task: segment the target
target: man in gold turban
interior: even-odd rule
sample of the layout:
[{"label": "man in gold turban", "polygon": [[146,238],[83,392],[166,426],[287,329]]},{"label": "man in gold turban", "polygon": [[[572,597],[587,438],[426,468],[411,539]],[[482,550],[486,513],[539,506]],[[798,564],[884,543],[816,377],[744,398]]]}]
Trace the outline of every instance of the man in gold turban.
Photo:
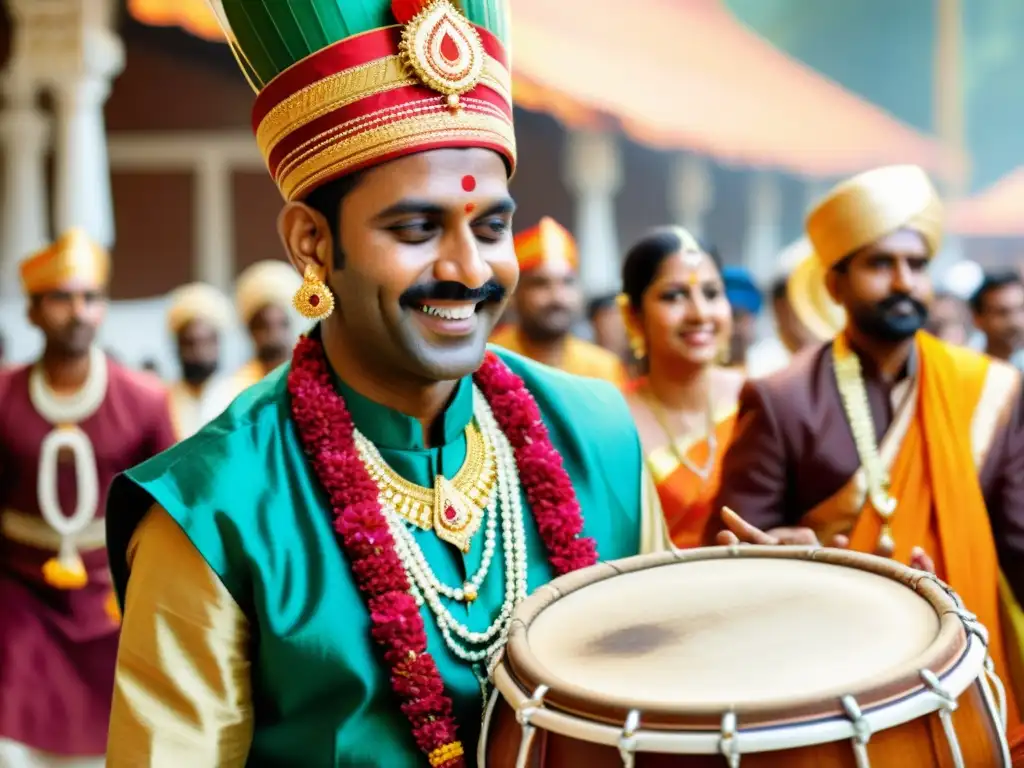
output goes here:
[{"label": "man in gold turban", "polygon": [[170,387],[172,413],[179,440],[189,437],[208,421],[220,413],[231,401],[224,394],[224,386],[217,374],[220,363],[222,334],[232,325],[233,317],[228,298],[215,288],[204,283],[191,283],[177,289],[172,295],[167,321],[169,330],[175,341],[182,377]]},{"label": "man in gold turban", "polygon": [[236,306],[239,317],[250,333],[255,354],[253,359],[233,375],[231,388],[233,396],[259,381],[271,371],[287,361],[296,337],[293,320],[292,298],[302,281],[288,262],[268,260],[251,265],[239,275],[236,286]]},{"label": "man in gold turban", "polygon": [[578,258],[576,245],[570,233],[553,219],[544,216],[538,225],[518,235],[514,242],[520,269],[520,281],[513,297],[516,323],[502,327],[491,338],[491,343],[572,374],[601,379],[620,384],[625,380],[625,370],[620,358],[611,352],[577,337],[572,332],[572,326],[579,318],[582,307],[582,296],[578,282]]},{"label": "man in gold turban", "polygon": [[[1010,588],[1004,597],[1024,596],[1024,424],[1020,374],[1007,364],[939,340],[923,331],[933,290],[927,269],[942,238],[942,206],[926,174],[914,166],[898,166],[869,171],[837,186],[809,215],[806,228],[820,266],[818,289],[846,310],[846,328],[812,354],[799,356],[787,370],[748,385],[742,394],[734,440],[725,458],[718,506],[728,506],[777,541],[836,543],[936,570],[991,632],[990,651],[1000,675],[1019,696],[1023,688],[1008,674],[1019,659],[1019,644],[1004,640],[1000,601],[1000,567]],[[1018,707],[1010,696],[1010,725],[1018,723]]]},{"label": "man in gold turban", "polygon": [[0,371],[0,703],[0,767],[103,766],[118,639],[118,621],[110,583],[103,516],[106,493],[114,475],[170,446],[174,442],[165,390],[150,376],[126,370],[100,351],[95,339],[106,312],[106,289],[110,268],[110,257],[81,231],[73,230],[20,265],[30,321],[44,334],[43,355],[32,364]]}]

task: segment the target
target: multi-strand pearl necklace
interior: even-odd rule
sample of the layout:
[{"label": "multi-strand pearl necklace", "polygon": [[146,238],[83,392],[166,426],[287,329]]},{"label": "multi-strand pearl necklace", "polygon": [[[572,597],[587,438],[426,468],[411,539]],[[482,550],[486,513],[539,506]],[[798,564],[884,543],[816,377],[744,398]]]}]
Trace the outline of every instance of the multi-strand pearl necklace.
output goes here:
[{"label": "multi-strand pearl necklace", "polygon": [[[382,495],[380,502],[395,541],[396,550],[410,581],[410,592],[420,606],[425,605],[433,615],[447,647],[457,657],[474,664],[487,660],[503,646],[515,608],[525,599],[527,592],[526,547],[520,484],[512,447],[498,426],[492,411],[482,394],[474,386],[474,414],[485,440],[495,447],[498,470],[496,498],[490,499],[487,508],[484,548],[480,568],[461,588],[452,587],[440,581],[408,527],[408,523]],[[487,629],[477,633],[462,624],[443,603],[442,597],[461,602],[473,602],[488,573],[496,548],[495,534],[499,516],[501,521],[504,565],[505,596],[498,614]],[[379,454],[366,449],[367,439],[356,431],[356,446],[364,462],[374,462]]]}]

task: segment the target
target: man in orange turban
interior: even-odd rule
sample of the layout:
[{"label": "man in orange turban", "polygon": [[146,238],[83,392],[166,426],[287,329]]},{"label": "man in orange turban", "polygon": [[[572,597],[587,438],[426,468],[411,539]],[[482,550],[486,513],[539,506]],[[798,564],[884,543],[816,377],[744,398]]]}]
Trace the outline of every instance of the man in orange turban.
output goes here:
[{"label": "man in orange turban", "polygon": [[846,323],[830,342],[797,357],[787,370],[747,385],[742,394],[733,441],[724,459],[718,506],[727,506],[776,539],[796,543],[836,543],[937,571],[990,631],[989,651],[1009,692],[1008,722],[1017,724],[1024,679],[1016,674],[1021,648],[1002,612],[1024,595],[1024,413],[1020,373],[1007,364],[939,340],[924,331],[933,294],[928,265],[941,245],[942,205],[925,172],[914,166],[892,166],[864,173],[837,186],[809,215],[806,229],[820,268],[806,287],[828,295],[813,305],[837,304],[845,311]]},{"label": "man in orange turban", "polygon": [[578,258],[576,245],[570,233],[551,218],[544,217],[537,226],[522,233],[515,238],[515,249],[520,268],[520,280],[513,297],[516,323],[502,327],[491,338],[492,343],[569,373],[621,384],[625,378],[624,365],[614,353],[578,338],[570,332],[581,311],[583,298],[577,280]]},{"label": "man in orange turban", "polygon": [[82,232],[75,229],[21,264],[21,276],[31,321],[44,335],[44,354],[33,364],[0,371],[0,626],[0,766],[15,768],[73,764],[77,766],[103,766],[118,639],[102,518],[106,493],[114,475],[174,444],[166,393],[155,379],[120,367],[96,346],[96,334],[105,314],[110,257]]}]

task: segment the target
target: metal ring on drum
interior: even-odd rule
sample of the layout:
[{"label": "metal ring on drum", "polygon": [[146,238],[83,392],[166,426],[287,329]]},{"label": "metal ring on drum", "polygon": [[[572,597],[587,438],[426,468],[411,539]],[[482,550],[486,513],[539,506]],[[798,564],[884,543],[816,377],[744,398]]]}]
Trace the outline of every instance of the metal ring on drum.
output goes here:
[{"label": "metal ring on drum", "polygon": [[[730,768],[748,764],[753,768],[827,764],[829,754],[862,768],[935,768],[936,754],[950,753],[956,766],[1011,766],[1000,708],[994,701],[985,633],[975,630],[976,620],[939,580],[884,558],[824,548],[750,546],[736,552],[730,546],[663,553],[598,565],[557,579],[522,603],[511,623],[508,644],[492,678],[501,699],[489,710],[480,751],[489,768],[512,768],[546,760],[548,765],[710,767],[712,756],[725,757]],[[532,734],[527,754],[523,754],[518,712],[527,711]],[[789,672],[777,664],[776,652],[792,656]],[[503,734],[512,722],[517,751]],[[541,707],[529,693],[545,685]],[[807,663],[811,671],[792,675],[794,666]],[[813,754],[822,762],[801,762]],[[846,646],[829,645],[839,637]]]},{"label": "metal ring on drum", "polygon": [[516,761],[516,768],[526,768],[530,752],[536,732],[531,720],[535,713],[543,707],[543,699],[548,690],[547,686],[542,684],[538,686],[531,697],[521,702],[516,709],[516,719],[522,729],[519,749]]},{"label": "metal ring on drum", "polygon": [[846,713],[854,729],[853,746],[857,768],[869,768],[870,764],[867,748],[872,733],[870,724],[863,715],[861,708],[853,696],[847,695],[842,697],[841,702]]},{"label": "metal ring on drum", "polygon": [[636,740],[636,732],[640,724],[640,712],[634,709],[630,711],[625,722],[619,739],[618,746],[619,751],[623,764],[623,768],[633,768],[635,762]]}]

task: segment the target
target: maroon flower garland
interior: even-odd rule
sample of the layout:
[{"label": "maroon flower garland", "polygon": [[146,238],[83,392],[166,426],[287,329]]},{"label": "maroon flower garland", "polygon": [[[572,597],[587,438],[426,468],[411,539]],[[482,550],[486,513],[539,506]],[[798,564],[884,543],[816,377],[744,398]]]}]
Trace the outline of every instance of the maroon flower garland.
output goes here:
[{"label": "maroon flower garland", "polygon": [[[288,379],[292,413],[300,439],[333,509],[335,531],[370,612],[373,638],[382,648],[385,661],[391,667],[391,685],[401,702],[400,708],[411,723],[414,740],[435,768],[461,768],[465,765],[464,750],[457,738],[457,724],[437,666],[428,651],[425,624],[410,591],[410,585],[378,498],[378,488],[369,475],[355,445],[353,421],[342,397],[336,393],[321,342],[304,336],[296,346]],[[494,354],[489,352],[474,378],[494,413],[497,422],[513,448],[521,482],[555,573],[561,575],[598,562],[594,539],[580,537],[583,527],[581,511],[569,478],[543,424],[537,405],[522,381]]]}]

